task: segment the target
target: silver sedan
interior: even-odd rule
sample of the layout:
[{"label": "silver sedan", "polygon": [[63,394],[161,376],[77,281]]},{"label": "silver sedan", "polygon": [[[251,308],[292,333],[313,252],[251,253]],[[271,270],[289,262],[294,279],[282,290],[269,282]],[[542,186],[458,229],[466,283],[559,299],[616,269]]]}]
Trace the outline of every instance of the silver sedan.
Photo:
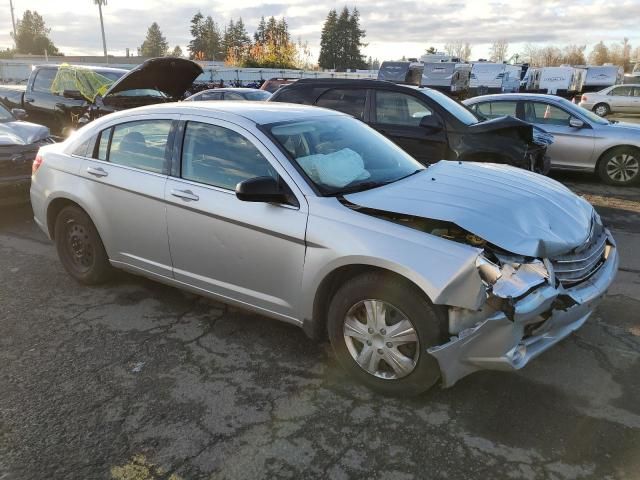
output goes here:
[{"label": "silver sedan", "polygon": [[591,110],[599,116],[604,117],[611,113],[640,113],[640,84],[629,84],[625,85],[616,85],[609,87],[597,92],[584,93],[581,97],[580,106],[586,109]]},{"label": "silver sedan", "polygon": [[42,148],[34,162],[31,195],[35,221],[55,243],[62,264],[70,275],[83,284],[103,283],[116,267],[248,309],[302,327],[311,338],[329,338],[338,361],[356,378],[378,391],[403,395],[420,393],[440,381],[446,386],[479,369],[517,370],[584,324],[613,280],[619,263],[615,242],[590,204],[553,180],[524,170],[492,164],[443,161],[425,168],[396,145],[361,122],[339,112],[305,106],[240,102],[185,102],[132,109],[106,116],[81,129],[63,143]]},{"label": "silver sedan", "polygon": [[551,167],[557,169],[596,172],[604,182],[615,185],[632,185],[640,181],[640,125],[607,120],[562,98],[553,95],[533,94],[499,94],[475,97],[463,102],[476,113],[486,118],[494,118],[506,115],[510,115],[543,128],[554,136],[554,143],[548,147],[547,153],[551,158]]}]

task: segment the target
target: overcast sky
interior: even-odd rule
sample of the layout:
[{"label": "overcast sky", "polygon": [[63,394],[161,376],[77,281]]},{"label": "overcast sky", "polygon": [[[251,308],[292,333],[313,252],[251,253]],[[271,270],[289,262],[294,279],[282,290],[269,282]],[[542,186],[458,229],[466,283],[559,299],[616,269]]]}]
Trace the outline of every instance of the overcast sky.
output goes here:
[{"label": "overcast sky", "polygon": [[[634,47],[640,45],[640,0],[512,0],[507,2],[486,0],[374,0],[366,1],[350,0],[347,5],[359,7],[362,18],[362,26],[367,32],[365,54],[381,60],[420,56],[429,45],[441,48],[446,41],[469,41],[473,46],[472,58],[486,57],[491,40],[502,37],[510,42],[509,54],[522,52],[524,44],[531,41],[540,44],[588,44],[588,51],[594,43],[603,40],[607,43],[620,41],[626,35]],[[132,52],[140,45],[151,22],[157,21],[171,46],[180,45],[184,50],[189,41],[189,20],[199,10],[212,17],[221,25],[241,16],[251,35],[262,15],[287,18],[293,38],[307,40],[317,56],[322,24],[330,7],[341,9],[345,2],[321,2],[309,0],[275,0],[262,4],[257,0],[108,0],[108,5],[103,8],[108,50],[113,55],[123,55],[128,46]],[[51,30],[51,38],[59,49],[67,54],[102,54],[97,6],[90,0],[57,1],[47,0],[13,0],[16,18],[20,18],[26,9],[38,10]],[[12,47],[9,0],[0,0],[0,48]]]}]

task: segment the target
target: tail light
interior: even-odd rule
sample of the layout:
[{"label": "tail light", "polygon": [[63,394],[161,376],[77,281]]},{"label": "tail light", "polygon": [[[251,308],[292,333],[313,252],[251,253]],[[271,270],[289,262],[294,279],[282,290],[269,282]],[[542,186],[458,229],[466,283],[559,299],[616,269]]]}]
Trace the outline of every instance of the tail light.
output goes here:
[{"label": "tail light", "polygon": [[34,175],[42,164],[43,163],[43,159],[42,155],[38,154],[37,154],[33,162],[32,167],[32,175]]},{"label": "tail light", "polygon": [[586,95],[582,95],[581,100],[582,102],[586,102],[588,99]]}]

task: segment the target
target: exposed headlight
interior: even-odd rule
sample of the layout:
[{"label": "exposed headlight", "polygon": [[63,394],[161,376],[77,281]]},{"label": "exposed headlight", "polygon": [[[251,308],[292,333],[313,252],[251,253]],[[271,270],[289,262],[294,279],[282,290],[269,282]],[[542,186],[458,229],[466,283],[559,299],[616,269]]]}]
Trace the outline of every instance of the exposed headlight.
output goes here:
[{"label": "exposed headlight", "polygon": [[523,295],[532,289],[546,282],[550,276],[546,266],[541,260],[535,260],[531,262],[523,263],[505,263],[499,266],[481,255],[476,259],[476,266],[482,279],[490,290],[493,295],[503,298],[517,298]]}]

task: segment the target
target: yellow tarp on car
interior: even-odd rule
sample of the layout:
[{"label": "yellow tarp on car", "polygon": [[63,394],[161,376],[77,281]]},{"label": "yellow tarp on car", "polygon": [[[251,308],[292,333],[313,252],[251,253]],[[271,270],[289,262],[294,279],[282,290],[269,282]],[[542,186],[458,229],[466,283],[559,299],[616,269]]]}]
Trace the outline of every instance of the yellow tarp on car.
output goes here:
[{"label": "yellow tarp on car", "polygon": [[103,95],[114,82],[114,81],[96,72],[84,67],[74,66],[67,64],[61,64],[51,86],[51,92],[58,95],[62,95],[65,90],[74,90],[78,91],[89,101],[94,102],[96,95]]}]

